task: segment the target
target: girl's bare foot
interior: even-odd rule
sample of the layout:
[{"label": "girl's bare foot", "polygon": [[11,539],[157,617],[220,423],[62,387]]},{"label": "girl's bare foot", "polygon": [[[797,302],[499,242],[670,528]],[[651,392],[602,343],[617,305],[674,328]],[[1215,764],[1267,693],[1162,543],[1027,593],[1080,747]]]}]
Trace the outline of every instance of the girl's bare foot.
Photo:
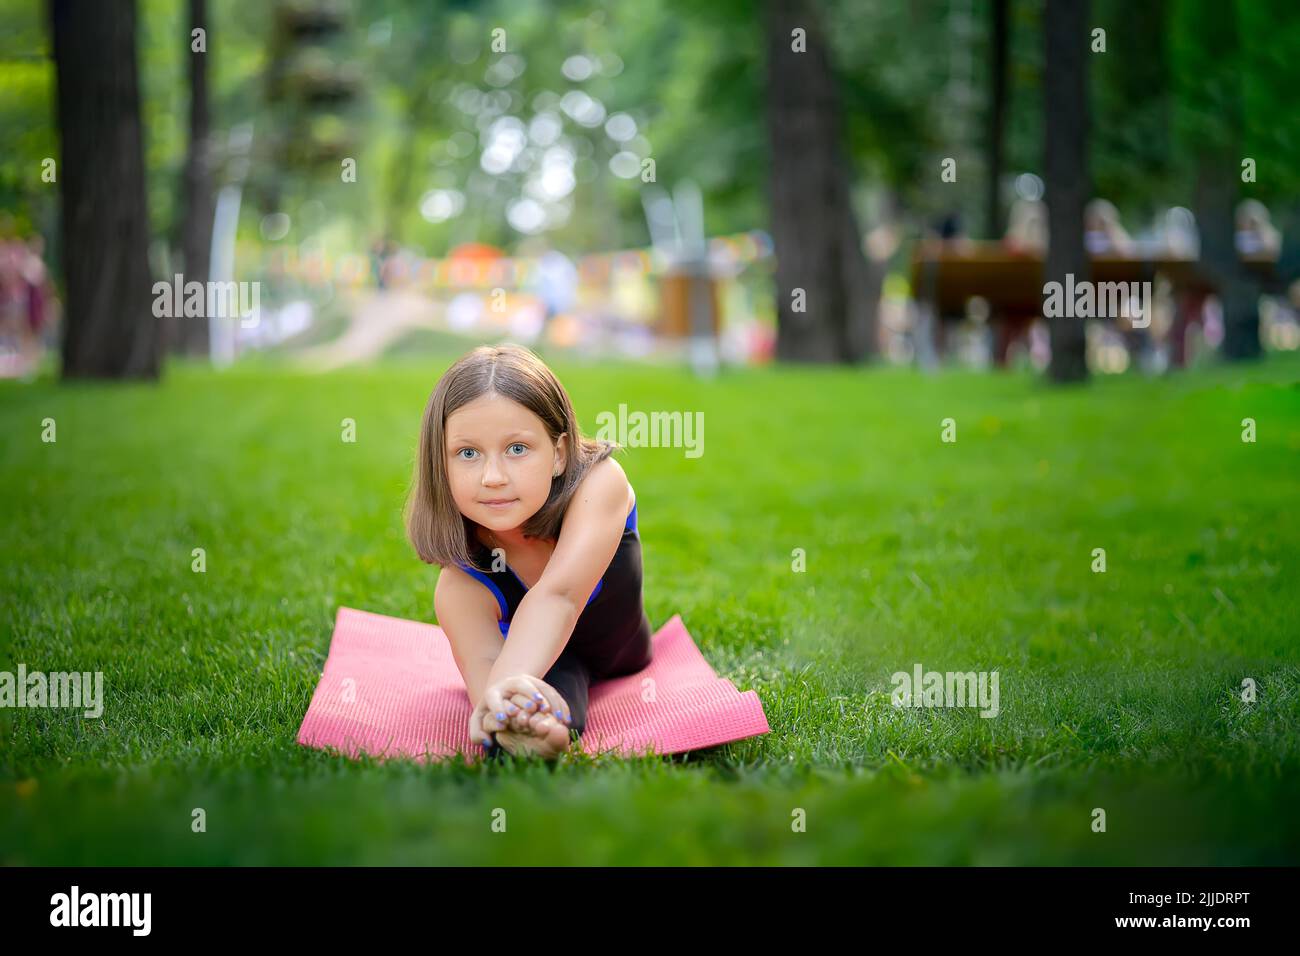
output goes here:
[{"label": "girl's bare foot", "polygon": [[[546,759],[552,759],[568,749],[570,744],[570,732],[568,726],[558,720],[549,712],[537,712],[522,722],[525,730],[505,730],[496,732],[496,740],[505,750],[513,755],[535,754]],[[519,726],[513,720],[511,726]]]}]

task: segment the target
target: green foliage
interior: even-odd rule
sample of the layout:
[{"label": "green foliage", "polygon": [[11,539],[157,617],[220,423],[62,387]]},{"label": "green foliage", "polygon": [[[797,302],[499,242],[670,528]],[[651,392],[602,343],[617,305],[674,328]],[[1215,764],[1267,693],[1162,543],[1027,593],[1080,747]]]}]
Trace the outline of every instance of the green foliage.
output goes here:
[{"label": "green foliage", "polygon": [[1118,0],[1094,0],[1092,22],[1106,30],[1106,53],[1092,53],[1088,61],[1091,79],[1091,173],[1095,193],[1129,212],[1130,219],[1146,220],[1162,206],[1191,204],[1185,192],[1179,192],[1174,176],[1177,166],[1172,126],[1173,97],[1167,23],[1169,3],[1159,0],[1136,5]]},{"label": "green foliage", "polygon": [[1245,68],[1241,78],[1245,125],[1242,155],[1256,158],[1258,166],[1256,183],[1242,185],[1245,193],[1271,202],[1286,201],[1295,204],[1300,192],[1300,166],[1295,162],[1300,150],[1300,112],[1295,107],[1295,95],[1300,86],[1300,23],[1294,5],[1283,0],[1260,0],[1239,4],[1240,41]]},{"label": "green foliage", "polygon": [[1182,146],[1189,151],[1222,151],[1239,149],[1243,120],[1241,88],[1243,72],[1247,68],[1239,41],[1240,27],[1237,0],[1181,0],[1174,7],[1170,22],[1171,48],[1175,90],[1177,95],[1176,125]]},{"label": "green foliage", "polygon": [[54,109],[54,74],[42,5],[18,0],[3,0],[0,4],[0,100],[0,132],[5,146],[0,153],[0,208],[12,215],[14,228],[24,234],[34,229],[51,233],[58,215],[56,185],[41,181],[42,161],[47,158],[58,159],[57,140],[51,121]]},{"label": "green foliage", "polygon": [[[376,0],[348,5],[345,27],[328,54],[360,81],[353,104],[298,122],[288,100],[272,105],[273,77],[299,69],[302,58],[273,43],[276,4],[258,0],[209,3],[212,112],[219,158],[233,126],[251,121],[254,143],[243,207],[242,235],[256,237],[263,214],[283,209],[293,222],[285,244],[314,238],[356,251],[383,233],[436,255],[466,240],[513,246],[523,237],[507,223],[507,206],[522,194],[530,173],[520,167],[493,177],[480,168],[486,120],[457,104],[466,89],[507,96],[498,114],[530,122],[553,98],[578,89],[635,120],[641,138],[633,150],[656,161],[658,184],[667,188],[691,178],[703,189],[707,231],[716,234],[767,226],[769,134],[764,107],[766,41],[761,3],[682,0],[613,5],[581,0]],[[1093,21],[1107,31],[1107,52],[1091,54],[1091,168],[1096,194],[1114,200],[1133,229],[1166,204],[1191,205],[1192,171],[1207,147],[1257,159],[1259,180],[1242,192],[1278,204],[1300,193],[1300,118],[1291,101],[1299,80],[1300,21],[1288,0],[1093,0]],[[989,110],[992,0],[971,0],[968,21],[946,0],[809,0],[829,46],[844,117],[844,137],[857,195],[893,192],[915,222],[956,210],[970,226],[982,221]],[[39,160],[57,154],[53,78],[42,3],[0,0],[0,125],[7,147],[0,159],[0,204],[24,227],[54,228],[56,209],[54,189],[39,182]],[[155,237],[174,235],[188,131],[188,7],[180,0],[138,0],[138,40],[150,215]],[[579,155],[567,221],[548,236],[565,249],[617,248],[647,243],[640,179],[618,179],[607,164],[619,147],[599,125],[587,127],[562,114],[564,138]],[[1004,174],[1042,170],[1042,1],[1011,0]],[[335,142],[357,160],[357,182],[342,183],[337,162],[291,166],[277,159],[314,141]],[[466,211],[441,223],[421,216],[421,197],[438,188],[463,191]],[[504,83],[493,80],[492,34],[499,29],[524,70]],[[603,67],[586,80],[565,79],[561,67],[573,55],[593,56]],[[935,190],[938,162],[949,155],[959,159],[959,188]],[[233,173],[223,161],[219,183]]]}]

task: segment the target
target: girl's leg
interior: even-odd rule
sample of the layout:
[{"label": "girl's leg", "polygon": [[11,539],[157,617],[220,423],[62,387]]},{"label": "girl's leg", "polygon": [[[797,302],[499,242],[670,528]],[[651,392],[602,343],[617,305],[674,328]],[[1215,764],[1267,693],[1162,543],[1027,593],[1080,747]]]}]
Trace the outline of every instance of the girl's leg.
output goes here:
[{"label": "girl's leg", "polygon": [[589,688],[592,677],[590,669],[577,653],[567,647],[542,679],[553,687],[564,699],[568,707],[570,729],[581,734],[585,727]]},{"label": "girl's leg", "polygon": [[638,672],[648,666],[653,657],[652,629],[646,615],[642,612],[640,623],[630,640],[626,640],[618,648],[613,648],[599,660],[593,661],[593,672],[601,679],[628,675]]}]

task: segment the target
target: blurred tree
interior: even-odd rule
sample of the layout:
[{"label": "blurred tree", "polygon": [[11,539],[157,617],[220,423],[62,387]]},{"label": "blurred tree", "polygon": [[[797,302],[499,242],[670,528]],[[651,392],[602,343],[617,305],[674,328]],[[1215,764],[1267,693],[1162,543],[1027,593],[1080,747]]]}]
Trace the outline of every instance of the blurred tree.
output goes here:
[{"label": "blurred tree", "polygon": [[[1076,281],[1089,279],[1088,259],[1085,253],[1083,215],[1090,191],[1088,176],[1088,61],[1090,41],[1089,0],[1054,0],[1046,6],[1044,18],[1045,63],[1044,106],[1044,162],[1049,241],[1043,277],[1045,282],[1066,282],[1066,274],[1073,274]],[[1048,374],[1056,382],[1084,381],[1088,376],[1084,319],[1064,315],[1050,318],[1051,356]]]},{"label": "blurred tree", "polygon": [[32,229],[44,234],[52,261],[57,259],[58,184],[42,178],[44,160],[57,156],[57,134],[51,120],[54,110],[54,73],[51,60],[45,7],[20,0],[0,0],[0,123],[5,147],[0,153],[0,208],[13,216],[13,225],[21,235]]},{"label": "blurred tree", "polygon": [[[508,246],[532,231],[569,250],[642,246],[648,239],[641,203],[647,184],[631,165],[654,161],[660,186],[699,183],[708,235],[777,225],[773,164],[772,113],[766,99],[769,20],[745,0],[603,6],[585,0],[377,0],[344,8],[329,0],[232,0],[216,9],[221,49],[207,65],[212,139],[224,144],[230,125],[251,120],[256,130],[248,180],[251,194],[290,214],[288,232],[264,241],[302,250],[355,251],[384,231],[415,251],[437,254],[470,239]],[[955,211],[970,230],[996,235],[1003,214],[998,170],[1044,172],[1044,3],[1033,0],[790,0],[790,10],[807,10],[821,26],[825,67],[819,84],[838,101],[840,215],[827,248],[849,249],[850,237],[899,208],[904,234]],[[1094,0],[1088,27],[1107,27],[1108,52],[1088,56],[1089,126],[1086,172],[1127,217],[1174,203],[1191,206],[1203,157],[1205,61],[1225,60],[1194,2]],[[1300,269],[1296,116],[1288,98],[1295,86],[1297,25],[1285,0],[1236,2],[1237,76],[1243,118],[1231,152],[1257,159],[1260,179],[1234,188],[1278,207],[1294,272]],[[165,235],[186,246],[188,191],[197,153],[183,117],[201,115],[184,102],[197,77],[184,81],[188,0],[137,0],[147,199],[157,241],[149,250],[157,271],[171,271]],[[54,187],[34,185],[31,172],[52,149],[53,131],[40,128],[42,85],[52,87],[52,70],[29,62],[18,0],[0,0],[5,36],[0,62],[9,95],[0,101],[9,152],[0,157],[0,194],[24,229],[35,224]],[[865,283],[853,276],[861,257],[852,254],[835,267],[847,298]],[[867,312],[851,307],[833,334],[843,349]],[[958,157],[959,182],[935,187],[940,159]],[[246,202],[240,230],[247,238],[264,225],[256,202]],[[357,182],[339,182],[338,159],[356,158]],[[1005,44],[1005,107],[999,111],[997,60]],[[513,139],[521,146],[504,169],[492,160]],[[517,208],[532,204],[534,225],[521,229]],[[214,181],[230,181],[219,154],[210,168]],[[785,92],[792,110],[814,86]],[[866,272],[867,301],[878,274]]]},{"label": "blurred tree", "polygon": [[[189,23],[185,38],[189,51],[189,137],[183,177],[181,241],[185,282],[195,281],[206,284],[208,280],[214,211],[211,128],[209,104],[208,59],[212,37],[206,0],[188,0]],[[208,321],[182,318],[170,319],[167,340],[172,351],[193,356],[207,356],[210,350]],[[204,30],[202,50],[193,38],[195,30]]]},{"label": "blurred tree", "polygon": [[777,359],[786,361],[857,362],[873,351],[877,300],[873,297],[856,217],[851,204],[850,178],[840,115],[840,100],[819,15],[809,0],[767,0],[767,116],[770,150],[771,227],[776,257],[776,291],[778,312]]},{"label": "blurred tree", "polygon": [[1237,0],[1185,0],[1177,6],[1173,32],[1181,60],[1179,121],[1184,140],[1195,156],[1195,211],[1199,230],[1201,267],[1217,287],[1223,312],[1224,329],[1223,354],[1228,359],[1252,358],[1260,355],[1258,300],[1259,286],[1240,264],[1235,245],[1235,207],[1240,197],[1242,149],[1246,135],[1241,73],[1245,70],[1239,38]]},{"label": "blurred tree", "polygon": [[[647,132],[661,117],[678,118],[670,88],[681,74],[665,68],[664,58],[688,53],[681,44],[683,25],[652,4],[607,11],[577,0],[516,0],[481,3],[390,0],[365,8],[371,17],[368,71],[374,88],[367,132],[370,164],[385,171],[370,215],[369,228],[418,247],[440,250],[471,240],[506,246],[532,232],[544,232],[554,244],[570,248],[615,248],[644,244],[648,238],[640,202],[640,174],[612,176],[609,163],[617,154],[658,161],[676,182],[681,168],[668,165]],[[518,216],[520,205],[532,206],[532,215]]]},{"label": "blurred tree", "polygon": [[262,123],[263,155],[272,167],[257,183],[263,210],[279,211],[286,172],[311,180],[321,177],[344,179],[343,164],[348,160],[356,161],[361,141],[349,119],[365,88],[360,64],[349,56],[354,35],[350,30],[349,5],[341,0],[277,0],[269,46],[266,92],[266,122]]},{"label": "blurred tree", "polygon": [[148,229],[135,41],[136,9],[134,0],[106,3],[95,0],[51,0],[48,8],[57,78],[57,110],[60,138],[59,182],[61,187],[66,307],[62,371],[63,379],[87,377],[159,377],[161,346],[160,324],[152,309],[152,287],[147,256]]},{"label": "blurred tree", "polygon": [[1177,150],[1173,138],[1173,98],[1169,40],[1169,6],[1166,0],[1151,0],[1137,5],[1125,0],[1095,0],[1089,26],[1106,29],[1106,52],[1089,54],[1090,102],[1089,159],[1095,195],[1107,199],[1129,214],[1126,218],[1148,220],[1161,208],[1172,204],[1189,205],[1185,183],[1179,183]]},{"label": "blurred tree", "polygon": [[429,82],[430,66],[441,58],[434,42],[443,35],[444,24],[430,24],[427,19],[439,16],[444,12],[433,4],[399,7],[386,24],[390,47],[389,55],[408,70],[405,82],[398,81],[391,86],[406,122],[402,123],[400,137],[387,168],[382,233],[386,236],[401,235],[403,221],[417,202],[412,190],[421,168],[419,144],[432,129],[442,125],[435,122],[439,88]]},{"label": "blurred tree", "polygon": [[1242,184],[1242,193],[1270,205],[1284,236],[1277,273],[1280,286],[1300,280],[1300,164],[1295,161],[1300,154],[1300,111],[1294,107],[1295,90],[1300,90],[1300,18],[1296,16],[1293,0],[1257,0],[1239,6],[1239,40],[1242,51],[1242,92],[1246,126],[1242,160],[1254,159],[1257,170],[1252,182]]},{"label": "blurred tree", "polygon": [[1007,62],[1009,42],[1009,0],[990,0],[990,88],[989,93],[986,171],[986,197],[984,221],[985,234],[990,240],[1002,236],[1002,202],[1000,189],[1004,154],[1007,99]]}]

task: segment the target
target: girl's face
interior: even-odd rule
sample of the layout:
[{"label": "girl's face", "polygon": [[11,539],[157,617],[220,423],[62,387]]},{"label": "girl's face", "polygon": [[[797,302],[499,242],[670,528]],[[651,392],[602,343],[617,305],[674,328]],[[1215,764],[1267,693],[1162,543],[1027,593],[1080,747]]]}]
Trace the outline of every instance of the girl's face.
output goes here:
[{"label": "girl's face", "polygon": [[553,443],[541,419],[514,400],[490,392],[459,408],[447,418],[444,429],[447,444],[444,451],[452,496],[462,515],[492,531],[508,531],[520,526],[543,506],[550,495],[553,478],[564,469],[567,436],[563,434]]}]

